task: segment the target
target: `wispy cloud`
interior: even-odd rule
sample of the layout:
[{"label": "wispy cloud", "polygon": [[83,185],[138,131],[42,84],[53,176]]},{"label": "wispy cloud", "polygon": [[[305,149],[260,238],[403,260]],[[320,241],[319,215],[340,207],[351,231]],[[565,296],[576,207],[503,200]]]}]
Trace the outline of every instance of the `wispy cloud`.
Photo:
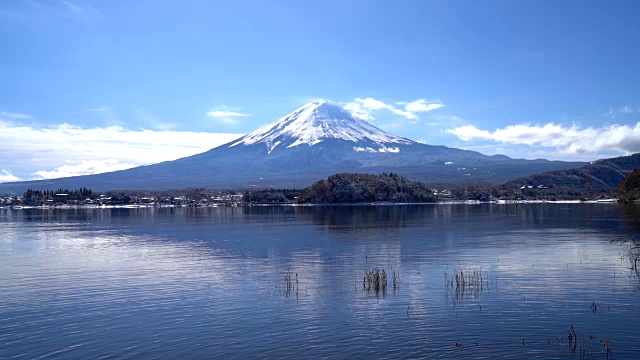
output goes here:
[{"label": "wispy cloud", "polygon": [[250,114],[244,114],[239,112],[231,111],[225,111],[217,110],[215,111],[211,111],[207,113],[208,116],[217,118],[230,117],[243,117],[250,116]]},{"label": "wispy cloud", "polygon": [[14,113],[3,111],[4,112],[0,112],[0,120],[19,120],[30,119],[32,116],[28,114],[22,113]]},{"label": "wispy cloud", "polygon": [[576,124],[567,126],[551,123],[543,125],[531,125],[527,124],[513,125],[491,131],[480,129],[472,125],[459,126],[446,132],[454,135],[464,141],[485,140],[508,144],[515,144],[553,148],[560,153],[568,155],[593,154],[612,151],[625,154],[640,152],[640,121],[634,125],[609,125],[601,127],[582,127]]},{"label": "wispy cloud", "polygon": [[101,107],[91,108],[89,110],[90,112],[99,113],[109,113],[111,112],[111,108],[107,106],[99,106]]},{"label": "wispy cloud", "polygon": [[99,9],[92,5],[88,1],[74,0],[23,0],[21,1],[3,1],[0,7],[0,13],[9,15],[15,19],[27,20],[32,23],[39,23],[40,20],[47,18],[63,20],[71,20],[81,24],[87,24],[101,18],[102,14]]},{"label": "wispy cloud", "polygon": [[50,17],[64,19],[71,19],[80,23],[86,23],[100,17],[101,13],[99,9],[90,4],[85,1],[73,0],[25,0],[23,1],[15,1],[14,4],[9,3],[7,8],[0,7],[0,10],[24,17]]},{"label": "wispy cloud", "polygon": [[352,112],[354,116],[358,117],[364,120],[373,120],[374,118],[370,113],[382,110],[387,110],[393,113],[407,118],[408,119],[415,119],[415,115],[409,112],[399,109],[394,106],[372,98],[357,98],[343,106],[348,110]]},{"label": "wispy cloud", "polygon": [[373,98],[356,98],[352,101],[347,103],[344,108],[352,113],[354,116],[363,120],[375,120],[373,113],[380,111],[388,111],[392,113],[403,117],[409,120],[417,120],[418,116],[417,113],[433,111],[445,106],[438,101],[428,101],[424,99],[420,99],[409,102],[397,102],[394,104],[399,105],[404,108],[398,107]]},{"label": "wispy cloud", "polygon": [[1,169],[0,172],[0,182],[6,182],[19,181],[23,179],[13,175],[9,170]]},{"label": "wispy cloud", "polygon": [[154,115],[150,112],[143,108],[139,108],[134,110],[134,114],[143,122],[157,130],[171,130],[176,128],[177,124],[160,118]]},{"label": "wispy cloud", "polygon": [[[180,158],[203,152],[238,138],[243,134],[177,131],[129,130],[119,126],[91,128],[83,128],[66,124],[47,127],[38,127],[10,122],[0,121],[0,164],[12,170],[17,177],[25,178],[34,173],[51,175],[84,171],[99,171],[103,169],[134,165],[143,165]],[[59,168],[70,164],[77,168]],[[102,165],[94,162],[82,163],[88,161],[103,161]],[[24,161],[24,159],[37,159],[37,161]],[[62,159],[74,161],[69,164]],[[111,161],[117,158],[117,163]]]},{"label": "wispy cloud", "polygon": [[623,105],[625,106],[614,107],[610,107],[608,111],[602,115],[609,117],[614,118],[620,115],[624,115],[634,113],[639,111],[640,110],[636,107],[629,105]]},{"label": "wispy cloud", "polygon": [[61,4],[65,10],[65,15],[66,15],[80,21],[87,21],[96,16],[100,14],[99,10],[93,6],[89,4],[67,0],[61,0]]},{"label": "wispy cloud", "polygon": [[425,125],[430,126],[438,126],[449,125],[449,126],[462,124],[463,119],[457,116],[445,115],[432,115],[427,118]]},{"label": "wispy cloud", "polygon": [[227,124],[238,124],[238,119],[236,118],[242,117],[246,117],[251,116],[251,114],[243,113],[239,108],[223,106],[220,106],[208,112],[207,115],[208,116],[215,119],[216,121]]},{"label": "wispy cloud", "polygon": [[439,109],[445,106],[439,102],[429,102],[424,99],[418,99],[418,100],[405,104],[405,111],[413,113],[423,112],[427,112]]}]

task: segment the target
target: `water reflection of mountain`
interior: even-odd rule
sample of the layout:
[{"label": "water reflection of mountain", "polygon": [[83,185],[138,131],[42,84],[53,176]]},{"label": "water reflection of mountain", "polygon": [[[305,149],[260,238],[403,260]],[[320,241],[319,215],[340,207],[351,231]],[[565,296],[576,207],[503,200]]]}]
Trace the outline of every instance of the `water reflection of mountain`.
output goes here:
[{"label": "water reflection of mountain", "polygon": [[627,233],[640,236],[640,206],[637,204],[628,204],[624,205],[620,205],[618,209],[620,218],[624,220],[624,226]]}]

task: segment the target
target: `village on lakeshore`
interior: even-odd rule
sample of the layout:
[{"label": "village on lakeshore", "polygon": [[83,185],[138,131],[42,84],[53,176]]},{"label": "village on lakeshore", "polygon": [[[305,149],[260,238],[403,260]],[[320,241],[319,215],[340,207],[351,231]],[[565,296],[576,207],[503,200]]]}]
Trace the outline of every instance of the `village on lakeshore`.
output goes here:
[{"label": "village on lakeshore", "polygon": [[104,208],[123,207],[134,208],[157,207],[234,207],[267,205],[276,206],[319,205],[327,204],[340,205],[356,204],[361,205],[384,205],[426,203],[454,204],[458,203],[469,204],[481,204],[486,203],[499,204],[522,203],[615,203],[629,200],[619,190],[586,196],[559,196],[553,193],[554,185],[523,185],[510,190],[499,189],[495,187],[484,187],[472,186],[443,189],[429,188],[427,197],[415,198],[399,197],[382,199],[377,201],[370,198],[363,201],[356,199],[326,201],[322,200],[311,201],[303,196],[303,192],[310,190],[282,189],[220,190],[192,189],[165,191],[112,191],[101,193],[84,188],[78,190],[38,191],[28,190],[21,196],[0,195],[0,208],[21,209]]}]

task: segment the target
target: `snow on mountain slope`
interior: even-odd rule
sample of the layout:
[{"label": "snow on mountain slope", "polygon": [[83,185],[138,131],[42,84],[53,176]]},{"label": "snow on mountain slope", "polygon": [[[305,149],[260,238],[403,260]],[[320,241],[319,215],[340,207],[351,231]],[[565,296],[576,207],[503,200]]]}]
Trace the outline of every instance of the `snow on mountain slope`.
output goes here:
[{"label": "snow on mountain slope", "polygon": [[[397,149],[397,147],[389,147],[385,145],[400,144],[413,144],[412,140],[392,134],[377,128],[366,121],[355,118],[348,111],[333,103],[324,100],[309,103],[289,114],[270,124],[260,128],[228,146],[233,147],[240,145],[250,145],[264,143],[269,153],[279,146],[290,148],[302,145],[312,146],[328,139],[341,139],[357,143],[362,141],[379,145],[381,149]],[[354,151],[361,151],[366,148],[354,146]],[[367,144],[367,149],[373,149]]]}]

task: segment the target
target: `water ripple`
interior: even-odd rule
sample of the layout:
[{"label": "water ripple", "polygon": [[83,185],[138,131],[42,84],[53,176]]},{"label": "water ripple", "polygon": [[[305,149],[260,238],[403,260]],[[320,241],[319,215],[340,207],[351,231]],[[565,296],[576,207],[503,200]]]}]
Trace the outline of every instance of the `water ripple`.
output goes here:
[{"label": "water ripple", "polygon": [[[633,357],[640,349],[635,339],[640,334],[631,320],[640,316],[637,278],[630,269],[626,247],[610,242],[640,229],[638,211],[616,206],[551,206],[541,204],[523,206],[429,206],[372,208],[154,209],[127,209],[11,212],[1,209],[0,220],[0,358],[20,359],[251,358],[565,358],[573,356],[565,335],[571,323],[594,357],[605,357],[602,340],[614,341],[616,357]],[[375,266],[400,273],[400,286],[377,294],[362,288],[363,273]],[[462,290],[448,287],[444,280],[460,268],[483,272],[483,287]],[[286,289],[285,274],[293,277],[295,288]]]}]

